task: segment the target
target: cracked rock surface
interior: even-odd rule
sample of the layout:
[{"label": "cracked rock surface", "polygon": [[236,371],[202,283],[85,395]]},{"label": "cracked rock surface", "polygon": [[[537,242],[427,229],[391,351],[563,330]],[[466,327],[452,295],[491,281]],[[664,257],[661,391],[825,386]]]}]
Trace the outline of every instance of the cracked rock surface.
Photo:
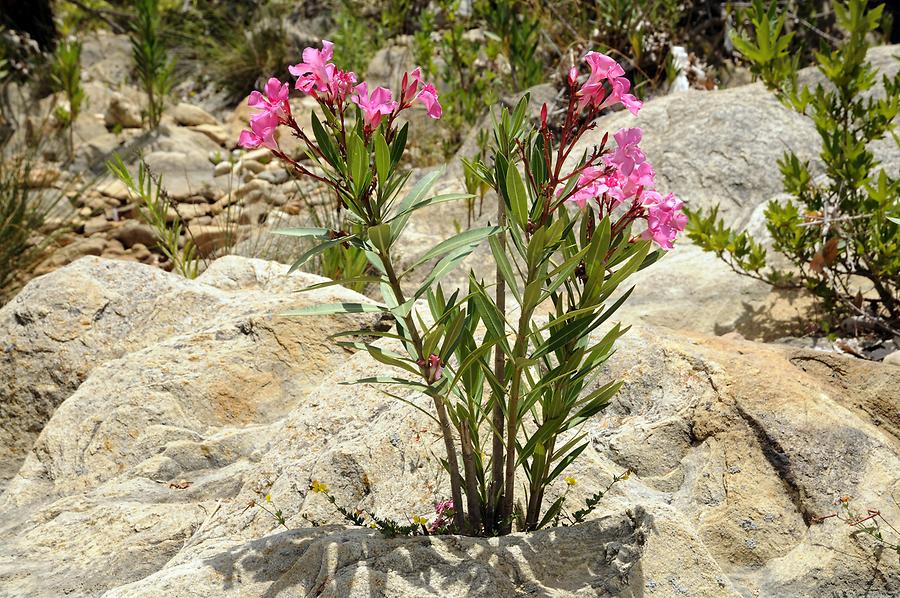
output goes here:
[{"label": "cracked rock surface", "polygon": [[[274,316],[287,308],[318,302],[363,300],[339,286],[301,294],[292,292],[320,279],[273,263],[228,256],[218,260],[195,282],[134,263],[85,258],[32,282],[0,312],[3,344],[0,443],[9,480],[0,499],[0,596],[719,596],[896,595],[900,590],[898,556],[877,552],[871,540],[834,520],[816,523],[845,494],[858,506],[893,514],[892,496],[900,496],[900,378],[897,367],[835,355],[639,325],[626,334],[598,382],[621,376],[626,385],[610,407],[585,425],[591,444],[570,471],[578,481],[567,497],[573,509],[628,467],[632,477],[614,486],[585,524],[492,540],[455,537],[386,539],[372,530],[348,529],[325,498],[306,489],[313,478],[327,483],[340,503],[398,520],[431,512],[431,502],[448,494],[437,432],[424,414],[368,385],[342,384],[383,370],[366,355],[337,349],[327,337],[341,329],[384,324],[371,316],[293,319]],[[266,495],[286,517],[287,531],[253,503]],[[553,488],[548,503],[565,489]],[[421,396],[404,395],[424,407]]]}]

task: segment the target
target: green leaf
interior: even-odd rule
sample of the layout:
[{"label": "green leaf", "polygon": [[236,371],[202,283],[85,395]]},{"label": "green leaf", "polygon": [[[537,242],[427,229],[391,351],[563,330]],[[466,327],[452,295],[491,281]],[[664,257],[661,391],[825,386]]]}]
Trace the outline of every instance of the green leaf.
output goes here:
[{"label": "green leaf", "polygon": [[311,115],[311,123],[315,139],[326,160],[338,171],[343,171],[343,166],[336,147],[332,138],[325,130],[318,117],[314,111]]},{"label": "green leaf", "polygon": [[470,229],[447,239],[436,245],[413,263],[409,266],[404,274],[429,261],[461,247],[472,245],[476,247],[485,239],[493,236],[499,233],[502,229],[499,227],[484,227],[482,228]]},{"label": "green leaf", "polygon": [[391,169],[391,164],[390,151],[383,135],[378,131],[375,136],[375,155],[376,171],[378,176],[379,184],[382,188],[386,185]]},{"label": "green leaf", "polygon": [[359,284],[372,284],[382,282],[382,278],[378,276],[369,276],[363,275],[349,278],[345,278],[333,280],[329,280],[311,285],[300,289],[299,292],[307,292],[336,285],[345,286]]},{"label": "green leaf", "polygon": [[511,291],[517,302],[521,305],[522,301],[518,286],[513,269],[506,252],[501,245],[498,236],[490,236],[489,242],[494,258],[499,268],[501,275],[506,283],[508,291]]},{"label": "green leaf", "polygon": [[473,252],[478,243],[470,244],[456,249],[447,254],[438,262],[415,294],[415,298],[420,297],[431,288],[431,286],[457,267],[465,258]]},{"label": "green leaf", "polygon": [[328,238],[329,229],[321,227],[302,227],[298,228],[278,229],[271,231],[275,234],[299,237],[317,237],[324,240]]},{"label": "green leaf", "polygon": [[368,235],[370,240],[377,249],[383,254],[387,254],[391,244],[391,229],[389,224],[384,223],[368,228]]},{"label": "green leaf", "polygon": [[354,133],[350,138],[348,142],[348,150],[350,166],[350,173],[355,189],[355,194],[357,197],[361,194],[365,187],[364,183],[369,173],[369,156],[364,143],[360,137]]},{"label": "green leaf", "polygon": [[526,228],[528,219],[527,194],[522,178],[516,167],[511,164],[507,170],[506,183],[506,192],[510,202],[511,215],[513,219],[522,229]]},{"label": "green leaf", "polygon": [[370,384],[385,384],[405,386],[418,389],[429,389],[429,386],[423,383],[395,377],[389,376],[378,376],[374,377],[361,378],[351,382],[342,382],[341,385]]},{"label": "green leaf", "polygon": [[371,304],[345,302],[343,303],[314,305],[281,313],[282,316],[299,316],[322,315],[354,313],[379,313],[388,312],[389,310],[386,306]]},{"label": "green leaf", "polygon": [[312,258],[321,254],[330,249],[343,243],[349,237],[342,237],[336,239],[330,240],[312,247],[306,251],[293,263],[288,272],[289,274],[301,267]]}]

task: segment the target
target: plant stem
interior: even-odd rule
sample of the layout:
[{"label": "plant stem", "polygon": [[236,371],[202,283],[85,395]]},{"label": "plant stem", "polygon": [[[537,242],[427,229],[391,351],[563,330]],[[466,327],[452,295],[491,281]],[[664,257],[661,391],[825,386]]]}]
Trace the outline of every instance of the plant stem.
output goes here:
[{"label": "plant stem", "polygon": [[[457,456],[454,444],[452,429],[442,397],[436,393],[429,393],[433,400],[446,450],[451,484],[451,492],[454,502],[454,522],[456,526],[462,533],[466,533],[468,529],[462,502],[462,483]],[[388,252],[381,250],[380,255],[391,288],[398,304],[403,304],[406,300]],[[418,358],[423,359],[427,358],[423,354],[423,344],[410,312],[403,320],[410,336]],[[422,372],[423,379],[428,377]]]},{"label": "plant stem", "polygon": [[481,504],[479,498],[477,475],[471,437],[471,433],[465,421],[461,421],[459,425],[459,431],[461,443],[461,449],[465,473],[466,491],[470,530],[474,534],[479,534],[482,529]]},{"label": "plant stem", "polygon": [[[508,533],[511,527],[514,504],[516,453],[516,438],[519,424],[518,419],[518,406],[520,397],[523,367],[520,362],[525,356],[528,345],[528,329],[535,306],[523,305],[519,320],[516,341],[512,356],[514,366],[509,397],[507,404],[506,423],[506,448],[505,480],[501,520],[504,533]],[[531,284],[535,274],[530,268],[523,288],[527,288]]]},{"label": "plant stem", "polygon": [[[494,399],[492,414],[492,431],[493,437],[491,462],[492,468],[491,479],[487,501],[487,518],[486,527],[492,532],[499,524],[498,513],[502,500],[502,496],[504,465],[504,443],[503,439],[504,415],[504,397],[501,391]],[[506,308],[506,283],[499,265],[496,270],[496,279],[495,300],[498,311],[505,316]],[[504,382],[506,361],[502,343],[498,342],[495,348],[494,363],[494,373],[501,388],[505,387]],[[505,204],[502,198],[498,198],[498,226],[502,228],[506,226]],[[505,253],[507,245],[506,231],[497,236],[501,251]]]}]

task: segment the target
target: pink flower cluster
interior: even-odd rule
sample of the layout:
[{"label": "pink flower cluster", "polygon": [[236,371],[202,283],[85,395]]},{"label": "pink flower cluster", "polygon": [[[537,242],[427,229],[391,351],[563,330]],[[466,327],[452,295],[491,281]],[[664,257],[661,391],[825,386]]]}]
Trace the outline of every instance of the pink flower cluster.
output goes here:
[{"label": "pink flower cluster", "polygon": [[639,146],[642,136],[641,128],[620,129],[614,136],[617,146],[615,151],[603,157],[604,166],[587,166],[581,173],[573,192],[565,201],[574,203],[583,210],[590,199],[597,199],[598,203],[607,202],[611,210],[629,199],[633,199],[636,205],[645,209],[648,228],[641,236],[646,239],[651,238],[663,249],[672,249],[672,243],[679,232],[683,231],[687,222],[687,216],[681,211],[684,204],[671,193],[664,197],[653,188],[655,173]]},{"label": "pink flower cluster", "polygon": [[641,128],[620,129],[614,136],[617,146],[614,152],[603,157],[603,166],[587,166],[581,172],[574,190],[564,201],[574,203],[581,209],[586,208],[588,200],[596,199],[598,203],[612,209],[632,198],[635,210],[643,208],[640,212],[647,220],[648,228],[641,234],[642,238],[651,239],[664,249],[670,250],[678,233],[684,230],[688,218],[682,211],[683,203],[671,193],[664,197],[653,188],[655,173],[639,146],[642,136]]},{"label": "pink flower cluster", "polygon": [[[366,130],[371,131],[378,127],[384,116],[394,116],[418,100],[424,105],[429,116],[436,119],[441,117],[442,109],[434,86],[423,82],[419,68],[404,75],[400,102],[394,101],[390,90],[378,86],[369,93],[367,82],[357,83],[357,76],[354,72],[340,70],[332,62],[334,44],[327,40],[323,40],[321,49],[307,48],[302,51],[302,62],[289,67],[289,73],[298,78],[294,87],[343,114],[342,107],[348,98],[362,110]],[[265,94],[256,91],[251,94],[247,105],[260,110],[250,118],[250,130],[241,131],[239,143],[244,148],[266,147],[274,150],[278,148],[274,133],[279,125],[296,125],[292,120],[288,101],[289,85],[272,77],[265,87]]]},{"label": "pink flower cluster", "polygon": [[436,518],[432,521],[428,527],[428,531],[432,533],[449,525],[452,520],[454,508],[454,504],[452,499],[449,499],[435,503]]},{"label": "pink flower cluster", "polygon": [[[630,82],[625,76],[625,71],[615,60],[604,54],[596,52],[588,52],[584,58],[590,66],[591,72],[587,80],[576,93],[579,100],[578,108],[581,112],[587,105],[598,111],[620,103],[636,116],[643,103],[633,95],[629,94]],[[578,76],[578,70],[573,66],[569,73],[569,82],[573,87],[576,83]]]},{"label": "pink flower cluster", "polygon": [[239,139],[239,144],[246,148],[253,148],[261,146],[271,149],[277,149],[277,142],[275,138],[275,131],[279,125],[289,120],[291,116],[291,111],[288,99],[290,91],[287,83],[282,83],[275,77],[269,79],[264,89],[265,95],[257,91],[252,92],[248,100],[248,106],[260,110],[250,118],[250,130],[242,130]]}]

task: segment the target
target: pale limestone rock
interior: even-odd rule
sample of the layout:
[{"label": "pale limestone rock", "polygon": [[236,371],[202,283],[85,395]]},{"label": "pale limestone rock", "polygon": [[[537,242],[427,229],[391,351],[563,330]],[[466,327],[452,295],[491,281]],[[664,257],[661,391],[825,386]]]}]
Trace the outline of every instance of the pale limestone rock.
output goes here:
[{"label": "pale limestone rock", "polygon": [[[289,307],[325,301],[366,299],[336,286],[302,295],[291,291],[319,279],[308,275],[284,276],[286,266],[232,257],[218,260],[195,282],[133,264],[87,259],[33,282],[0,315],[6,338],[16,347],[0,365],[27,373],[1,396],[18,396],[21,405],[52,386],[58,399],[45,401],[45,413],[53,413],[0,502],[0,581],[12,595],[217,596],[299,595],[510,596],[521,594],[625,596],[689,594],[703,596],[892,595],[900,586],[900,564],[833,520],[818,525],[813,518],[832,511],[834,498],[849,493],[859,507],[890,511],[900,465],[900,383],[891,366],[806,350],[636,327],[623,339],[599,381],[621,376],[626,385],[607,410],[584,426],[590,446],[569,472],[579,481],[568,493],[572,509],[627,467],[635,472],[607,495],[585,525],[489,540],[452,537],[388,540],[371,531],[309,526],[342,522],[329,503],[307,490],[311,478],[327,482],[341,503],[399,520],[430,512],[432,500],[447,496],[447,482],[439,464],[442,446],[429,419],[412,407],[385,396],[374,386],[341,384],[384,371],[364,353],[348,354],[326,337],[354,325],[350,318],[291,319],[273,316]],[[268,493],[287,518],[289,533],[248,502]],[[411,391],[399,392],[425,408],[428,402]],[[354,317],[356,324],[376,325],[375,318]],[[31,428],[44,423],[31,415]]]},{"label": "pale limestone rock", "polygon": [[204,125],[218,125],[216,118],[201,108],[187,103],[181,102],[171,108],[170,114],[179,125],[193,127]]}]

